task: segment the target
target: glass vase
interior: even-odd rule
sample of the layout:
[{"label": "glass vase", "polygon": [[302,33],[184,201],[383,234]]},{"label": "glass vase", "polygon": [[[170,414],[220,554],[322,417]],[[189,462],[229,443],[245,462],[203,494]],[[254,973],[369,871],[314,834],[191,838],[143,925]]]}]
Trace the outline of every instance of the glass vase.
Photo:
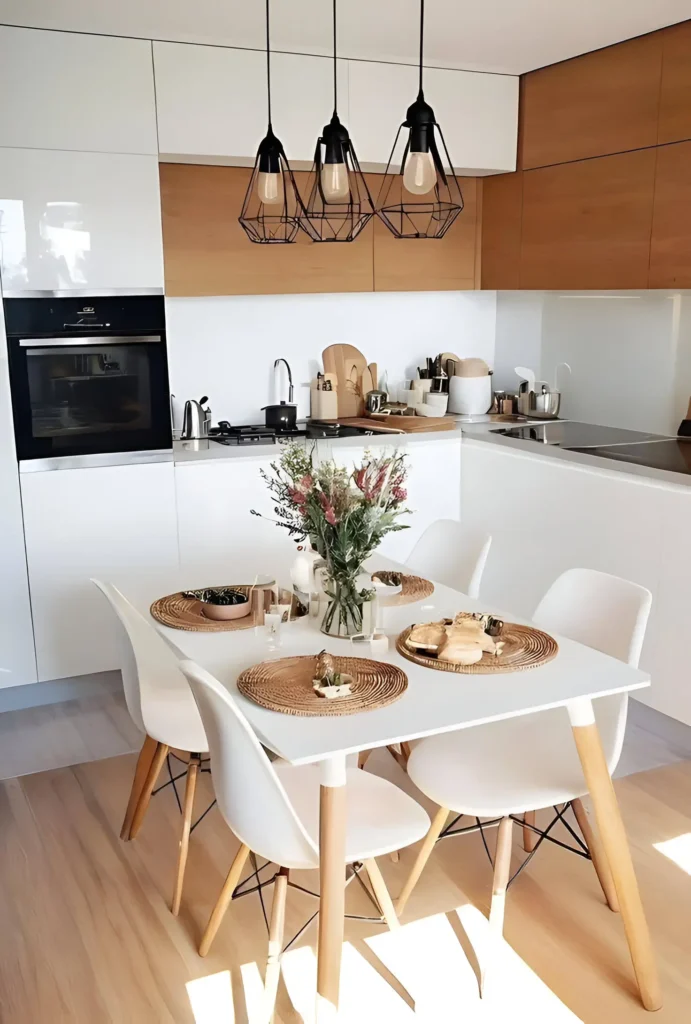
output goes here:
[{"label": "glass vase", "polygon": [[322,622],[321,631],[327,635],[345,638],[361,633],[363,628],[363,610],[364,600],[358,585],[359,570],[350,577],[338,580],[331,578],[326,579],[325,592],[328,598],[328,604]]}]

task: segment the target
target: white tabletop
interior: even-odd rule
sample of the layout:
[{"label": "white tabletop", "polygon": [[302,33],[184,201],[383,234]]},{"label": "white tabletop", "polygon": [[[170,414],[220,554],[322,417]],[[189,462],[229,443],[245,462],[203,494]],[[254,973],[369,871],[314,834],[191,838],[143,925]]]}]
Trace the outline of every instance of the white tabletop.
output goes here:
[{"label": "white tabletop", "polygon": [[[264,627],[221,633],[205,633],[170,629],[150,619],[183,656],[195,661],[230,689],[263,744],[290,763],[300,764],[503,719],[567,704],[580,698],[592,698],[644,688],[650,684],[649,675],[595,650],[558,636],[559,655],[546,665],[527,671],[485,675],[457,674],[424,668],[399,656],[394,647],[396,635],[409,624],[451,617],[460,610],[492,612],[505,620],[526,622],[500,609],[485,605],[438,584],[432,597],[420,603],[385,609],[384,627],[391,645],[388,654],[378,659],[399,665],[408,677],[409,685],[403,697],[385,708],[338,717],[298,717],[265,710],[242,696],[234,685],[241,671],[260,661],[301,654],[316,654],[324,648],[334,654],[369,654],[369,650],[354,650],[349,641],[327,637],[319,631],[319,619],[304,618],[281,627],[282,647],[270,651]],[[207,583],[179,576],[150,578],[145,584],[114,580],[128,599],[148,618],[150,604],[159,596]],[[394,566],[387,559],[373,558],[371,570]]]}]

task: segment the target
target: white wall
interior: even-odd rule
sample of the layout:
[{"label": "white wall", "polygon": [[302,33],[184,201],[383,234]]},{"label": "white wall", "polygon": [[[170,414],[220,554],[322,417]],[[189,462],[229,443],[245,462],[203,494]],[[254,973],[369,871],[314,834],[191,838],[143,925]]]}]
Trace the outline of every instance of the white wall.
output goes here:
[{"label": "white wall", "polygon": [[176,425],[180,425],[180,405],[188,398],[209,395],[214,421],[225,418],[236,424],[263,423],[262,406],[287,397],[283,369],[277,391],[274,387],[273,360],[283,356],[291,364],[299,417],[309,414],[309,392],[305,384],[321,369],[321,351],[334,342],[353,343],[382,373],[387,370],[389,385],[411,376],[417,364],[442,351],[452,351],[461,357],[480,356],[493,366],[494,356],[496,294],[492,292],[436,292],[430,293],[337,294],[286,296],[251,296],[166,299],[166,310],[171,391],[176,395]]},{"label": "white wall", "polygon": [[691,293],[672,294],[661,291],[611,293],[499,292],[497,298],[496,385],[516,390],[518,381],[512,367],[523,364],[536,370],[538,377],[554,384],[556,365],[565,360],[572,368],[571,378],[562,372],[558,382],[563,394],[561,414],[568,418],[612,426],[675,434],[691,394]]}]

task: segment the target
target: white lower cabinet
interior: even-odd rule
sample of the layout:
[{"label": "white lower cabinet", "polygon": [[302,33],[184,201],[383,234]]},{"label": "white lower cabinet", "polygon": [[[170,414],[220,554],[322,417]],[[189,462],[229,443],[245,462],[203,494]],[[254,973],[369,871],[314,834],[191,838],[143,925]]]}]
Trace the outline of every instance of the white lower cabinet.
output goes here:
[{"label": "white lower cabinet", "polygon": [[45,681],[116,668],[119,664],[114,617],[106,602],[90,581],[90,577],[142,579],[153,573],[176,571],[178,563],[177,530],[173,463],[153,464],[26,473],[20,477],[39,681]]},{"label": "white lower cabinet", "polygon": [[[177,503],[180,568],[201,585],[202,579],[208,577],[206,585],[251,583],[257,573],[270,575],[287,585],[289,581],[289,570],[297,550],[286,531],[269,520],[275,518],[269,493],[260,473],[262,469],[268,472],[272,456],[241,459],[223,459],[178,464],[174,472]],[[265,519],[251,514],[252,509],[269,518]]]},{"label": "white lower cabinet", "polygon": [[572,567],[583,567],[611,573],[647,587],[654,597],[640,666],[651,674],[652,686],[635,694],[639,700],[691,726],[691,684],[683,648],[691,600],[691,542],[687,525],[691,519],[691,489],[577,465],[545,456],[532,456],[489,443],[469,441],[463,445],[463,521],[494,535],[481,589],[481,599],[498,612],[507,609],[529,618],[542,595],[561,573]]}]

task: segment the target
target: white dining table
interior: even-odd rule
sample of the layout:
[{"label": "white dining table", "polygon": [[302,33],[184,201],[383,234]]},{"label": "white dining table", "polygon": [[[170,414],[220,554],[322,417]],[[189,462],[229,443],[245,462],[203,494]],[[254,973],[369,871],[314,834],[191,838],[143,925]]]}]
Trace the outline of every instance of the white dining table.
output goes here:
[{"label": "white dining table", "polygon": [[[266,627],[209,633],[166,628],[150,617],[149,607],[157,597],[209,583],[176,574],[138,581],[113,579],[125,595],[160,631],[181,655],[198,663],[228,687],[263,745],[291,764],[319,763],[321,771],[320,824],[320,872],[321,892],[317,960],[317,1021],[337,1020],[341,955],[344,931],[345,800],[346,758],[350,754],[559,707],[568,715],[604,847],[618,895],[624,926],[643,1006],[650,1010],[659,1008],[660,998],[653,952],[622,819],[600,741],[593,703],[603,696],[636,691],[651,685],[648,674],[591,648],[558,636],[559,651],[552,661],[532,670],[485,675],[448,673],[423,667],[400,656],[395,649],[395,637],[409,624],[454,616],[459,610],[491,612],[507,621],[527,621],[438,584],[432,596],[419,602],[384,608],[383,630],[389,637],[389,651],[378,659],[401,667],[409,679],[404,696],[386,707],[350,715],[330,717],[299,717],[266,710],[241,695],[235,681],[243,670],[261,661],[327,650],[333,654],[370,654],[345,640],[326,636],[319,631],[320,619],[307,617],[280,626],[281,647],[270,649]],[[398,568],[388,560],[374,557],[370,569]]]}]

